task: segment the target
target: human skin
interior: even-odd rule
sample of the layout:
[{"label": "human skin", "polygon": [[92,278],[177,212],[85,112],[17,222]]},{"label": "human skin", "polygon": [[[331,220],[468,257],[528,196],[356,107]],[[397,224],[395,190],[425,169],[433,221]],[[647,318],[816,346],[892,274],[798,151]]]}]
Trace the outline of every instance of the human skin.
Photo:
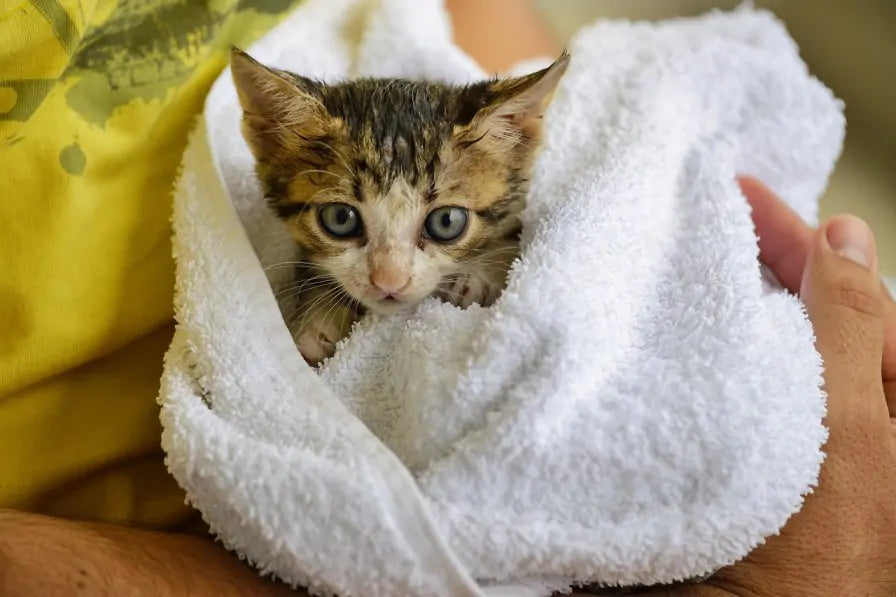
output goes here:
[{"label": "human skin", "polygon": [[451,15],[456,43],[469,54],[489,73],[499,73],[510,68],[518,61],[531,58],[557,57],[563,49],[546,26],[530,0],[446,0],[445,5]]}]

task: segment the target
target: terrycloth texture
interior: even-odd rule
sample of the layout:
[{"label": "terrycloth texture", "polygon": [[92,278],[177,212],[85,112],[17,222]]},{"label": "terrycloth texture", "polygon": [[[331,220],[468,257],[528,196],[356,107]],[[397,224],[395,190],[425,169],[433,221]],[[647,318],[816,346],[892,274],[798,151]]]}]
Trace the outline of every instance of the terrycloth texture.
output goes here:
[{"label": "terrycloth texture", "polygon": [[[797,300],[762,282],[748,207],[733,179],[738,172],[754,173],[782,194],[811,222],[845,131],[840,105],[827,89],[809,76],[790,37],[771,15],[747,9],[653,25],[607,22],[582,30],[571,44],[572,62],[546,118],[547,143],[538,162],[524,219],[523,255],[494,307],[463,310],[432,300],[410,314],[362,322],[318,375],[306,366],[292,344],[262,267],[291,259],[290,243],[259,197],[248,151],[238,132],[239,112],[230,78],[222,76],[207,100],[205,124],[192,137],[175,201],[178,330],[167,359],[161,398],[170,469],[226,545],[288,581],[343,595],[492,595],[474,583],[526,583],[535,595],[576,580],[628,584],[668,581],[707,573],[742,556],[785,523],[816,479],[822,456],[824,400],[810,326]],[[329,79],[372,74],[470,81],[483,73],[453,45],[441,4],[431,0],[311,0],[249,52],[266,63]],[[521,585],[500,594],[526,595]]]}]

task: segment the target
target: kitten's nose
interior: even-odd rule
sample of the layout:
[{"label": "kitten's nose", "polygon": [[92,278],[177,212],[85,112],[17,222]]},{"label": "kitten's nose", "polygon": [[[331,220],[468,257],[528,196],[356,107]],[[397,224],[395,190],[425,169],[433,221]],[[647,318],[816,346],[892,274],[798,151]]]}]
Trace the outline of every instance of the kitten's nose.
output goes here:
[{"label": "kitten's nose", "polygon": [[394,295],[399,293],[410,284],[410,275],[408,271],[393,267],[373,268],[370,274],[370,281],[372,285],[388,295]]}]

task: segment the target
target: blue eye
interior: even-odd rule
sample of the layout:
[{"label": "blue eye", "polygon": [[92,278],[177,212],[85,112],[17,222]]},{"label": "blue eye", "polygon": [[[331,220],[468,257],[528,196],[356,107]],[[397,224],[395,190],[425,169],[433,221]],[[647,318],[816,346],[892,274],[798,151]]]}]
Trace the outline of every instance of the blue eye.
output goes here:
[{"label": "blue eye", "polygon": [[468,211],[464,208],[453,206],[435,208],[427,217],[424,224],[424,235],[431,239],[443,242],[448,242],[456,239],[466,230],[468,219]]},{"label": "blue eye", "polygon": [[321,226],[328,232],[334,236],[341,238],[355,237],[360,235],[362,228],[361,218],[357,210],[349,205],[341,203],[331,203],[323,206],[319,209],[318,216]]}]

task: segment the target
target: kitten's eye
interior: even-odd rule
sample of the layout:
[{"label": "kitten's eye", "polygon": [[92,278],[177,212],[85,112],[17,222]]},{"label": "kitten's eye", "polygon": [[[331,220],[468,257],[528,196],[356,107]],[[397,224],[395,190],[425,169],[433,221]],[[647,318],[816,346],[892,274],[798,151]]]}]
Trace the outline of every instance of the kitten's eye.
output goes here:
[{"label": "kitten's eye", "polygon": [[344,238],[358,236],[361,231],[361,219],[356,209],[346,204],[340,203],[332,203],[324,205],[320,208],[318,213],[320,223],[325,230],[336,237]]},{"label": "kitten's eye", "polygon": [[449,206],[433,210],[426,218],[424,226],[424,233],[427,237],[438,241],[447,242],[456,239],[463,233],[466,228],[468,219],[468,213],[466,209],[454,206]]}]

